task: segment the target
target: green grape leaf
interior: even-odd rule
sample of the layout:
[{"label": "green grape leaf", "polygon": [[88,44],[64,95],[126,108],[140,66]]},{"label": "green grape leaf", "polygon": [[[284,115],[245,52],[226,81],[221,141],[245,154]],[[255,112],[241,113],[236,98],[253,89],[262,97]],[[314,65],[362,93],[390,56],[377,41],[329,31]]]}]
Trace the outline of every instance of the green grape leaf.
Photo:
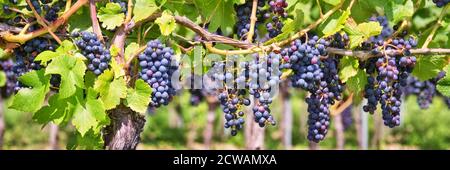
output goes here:
[{"label": "green grape leaf", "polygon": [[99,19],[102,23],[102,27],[103,27],[109,30],[112,30],[119,26],[124,22],[125,14],[123,13],[122,12],[121,6],[117,3],[107,3],[105,7],[101,7],[97,15]]},{"label": "green grape leaf", "polygon": [[423,81],[428,80],[437,76],[440,71],[447,65],[447,57],[443,56],[419,56],[413,71],[412,74],[420,80]]},{"label": "green grape leaf", "polygon": [[82,100],[83,93],[83,89],[77,88],[77,90],[75,94],[67,98],[62,98],[60,97],[60,93],[55,94],[50,97],[48,101],[48,105],[43,107],[33,114],[33,120],[34,120],[41,124],[46,124],[49,122],[53,122],[56,124],[63,126],[67,124],[72,117],[75,111],[76,106],[79,105],[79,101]]},{"label": "green grape leaf", "polygon": [[363,42],[367,40],[372,36],[373,36],[377,35],[381,33],[382,28],[378,22],[367,22],[357,25],[352,21],[348,21],[345,25],[345,29],[344,27],[345,32],[349,35],[350,43],[350,48],[353,49],[357,47]]},{"label": "green grape leaf", "polygon": [[125,98],[127,94],[127,90],[126,83],[123,77],[115,78],[114,79],[114,75],[113,71],[109,70],[105,70],[98,78],[94,85],[94,89],[98,92],[100,93],[100,98],[103,102],[106,110],[109,110],[114,108],[118,105],[120,104],[120,99]]},{"label": "green grape leaf", "polygon": [[[196,8],[194,4],[187,2],[185,1],[187,0],[171,0],[167,2],[165,2],[163,7],[166,8],[171,11],[175,14],[179,16],[185,16],[189,18],[190,20],[195,21],[199,15],[199,11]],[[241,0],[239,1],[244,1],[245,3],[245,0]]]},{"label": "green grape leaf", "polygon": [[68,40],[64,40],[56,50],[56,52],[61,53],[69,53],[74,50],[75,50],[75,46],[72,42]]},{"label": "green grape leaf", "polygon": [[136,22],[138,22],[145,19],[150,16],[157,10],[160,8],[156,5],[155,0],[136,0],[136,2],[133,9],[133,16],[134,14],[133,20]]},{"label": "green grape leaf", "polygon": [[95,81],[97,77],[93,72],[86,72],[85,77],[85,88],[87,89],[91,87],[94,87]]},{"label": "green grape leaf", "polygon": [[50,61],[55,57],[59,56],[60,55],[59,53],[48,50],[49,51],[45,51],[40,53],[36,56],[35,61],[41,61],[40,64],[44,66],[46,66],[48,61]]},{"label": "green grape leaf", "polygon": [[367,83],[367,76],[364,70],[358,69],[357,73],[355,76],[348,78],[347,82],[346,83],[346,88],[349,92],[354,94],[354,101],[357,102],[361,100],[362,100],[362,95],[364,90]]},{"label": "green grape leaf", "polygon": [[90,19],[86,19],[89,18],[90,18],[89,7],[87,6],[83,6],[78,10],[69,18],[68,23],[68,28],[69,32],[75,32],[75,31],[79,32],[92,30],[92,24]]},{"label": "green grape leaf", "polygon": [[339,76],[342,82],[344,83],[348,81],[348,79],[356,75],[358,71],[359,65],[358,59],[357,59],[353,57],[346,56],[342,58],[339,63]]},{"label": "green grape leaf", "polygon": [[445,96],[450,97],[450,65],[449,65],[445,67],[446,76],[437,82],[436,88],[439,92]]},{"label": "green grape leaf", "polygon": [[99,150],[103,149],[104,145],[104,142],[101,133],[95,133],[94,130],[91,129],[85,133],[83,137],[79,132],[76,132],[75,138],[71,140],[69,140],[67,145],[67,149],[72,150],[78,149],[91,150]]},{"label": "green grape leaf", "polygon": [[50,91],[50,75],[45,75],[43,69],[37,71],[35,70],[29,72],[19,77],[19,81],[23,83],[26,87],[27,86],[32,88],[21,88],[18,92],[14,97],[12,102],[10,108],[21,111],[28,112],[35,112],[42,107],[45,99],[46,94]]},{"label": "green grape leaf", "polygon": [[166,11],[163,12],[161,17],[157,18],[155,21],[155,23],[159,25],[160,29],[162,35],[167,36],[171,34],[176,28],[176,25],[174,17],[170,14],[170,12],[166,10]]},{"label": "green grape leaf", "polygon": [[369,18],[375,14],[377,13],[377,9],[381,8],[381,9],[391,0],[376,0],[374,1],[355,1],[355,2],[352,8],[352,19],[353,19],[358,22],[365,22]]},{"label": "green grape leaf", "polygon": [[346,10],[345,12],[341,14],[339,18],[335,19],[331,19],[327,24],[322,31],[325,37],[327,37],[336,33],[343,29],[346,22],[351,13],[350,10]]},{"label": "green grape leaf", "polygon": [[200,12],[202,16],[202,18],[206,20],[205,22],[209,22],[208,30],[211,32],[215,32],[219,27],[224,34],[225,35],[229,35],[232,31],[232,29],[236,21],[234,16],[236,16],[236,13],[234,9],[234,3],[236,2],[229,0],[211,0],[207,1],[203,0],[194,0],[194,3],[197,8]]},{"label": "green grape leaf", "polygon": [[365,39],[364,38],[362,35],[349,35],[350,43],[350,48],[353,49],[357,47],[363,42],[364,42]]},{"label": "green grape leaf", "polygon": [[76,106],[72,121],[72,123],[80,134],[83,137],[85,133],[93,127],[95,127],[97,124],[95,117],[93,116],[91,112],[88,111],[80,104]]},{"label": "green grape leaf", "polygon": [[86,69],[86,65],[81,59],[66,55],[62,55],[55,58],[48,65],[45,72],[46,75],[53,74],[57,74],[61,75],[61,83],[59,91],[61,98],[65,98],[70,96],[75,93],[77,87],[84,88],[84,77]]},{"label": "green grape leaf", "polygon": [[403,3],[403,1],[389,1],[385,7],[386,15],[389,19],[391,19],[393,23],[397,23],[403,19],[412,17],[414,13],[414,5],[412,1],[413,0],[406,0],[406,3]]},{"label": "green grape leaf", "polygon": [[324,2],[334,6],[338,5],[341,1],[342,0],[321,0]]},{"label": "green grape leaf", "polygon": [[152,89],[144,80],[140,79],[136,81],[135,89],[131,88],[128,89],[128,94],[126,100],[127,106],[131,108],[133,110],[140,113],[145,113],[150,102],[151,92],[152,94]]},{"label": "green grape leaf", "polygon": [[125,54],[125,61],[128,61],[129,60],[131,56],[135,55],[140,46],[138,46],[140,45],[134,42],[130,43],[125,49],[124,56]]},{"label": "green grape leaf", "polygon": [[91,126],[94,128],[104,125],[108,125],[110,122],[109,118],[106,113],[106,110],[103,103],[100,99],[96,98],[98,97],[98,93],[92,88],[89,88],[85,106],[86,106],[86,110],[91,113],[94,118],[95,118],[97,123],[96,126]]},{"label": "green grape leaf", "polygon": [[382,29],[381,25],[377,22],[365,22],[367,23],[362,23],[357,25],[358,30],[360,30],[363,35],[365,39],[366,40],[370,38],[372,36],[379,35],[381,33]]},{"label": "green grape leaf", "polygon": [[54,58],[59,56],[66,55],[72,56],[74,53],[75,47],[73,43],[67,40],[64,40],[61,44],[55,51],[55,52],[48,50],[40,53],[36,56],[35,61],[41,61],[41,65],[46,66],[48,62],[52,60]]},{"label": "green grape leaf", "polygon": [[96,92],[91,88],[89,88],[86,100],[85,107],[83,107],[80,103],[76,106],[72,121],[72,123],[80,133],[83,138],[84,134],[91,129],[93,129],[95,133],[101,129],[96,128],[101,125],[109,123],[109,119],[107,115],[103,104],[101,100],[97,98],[97,92]]}]

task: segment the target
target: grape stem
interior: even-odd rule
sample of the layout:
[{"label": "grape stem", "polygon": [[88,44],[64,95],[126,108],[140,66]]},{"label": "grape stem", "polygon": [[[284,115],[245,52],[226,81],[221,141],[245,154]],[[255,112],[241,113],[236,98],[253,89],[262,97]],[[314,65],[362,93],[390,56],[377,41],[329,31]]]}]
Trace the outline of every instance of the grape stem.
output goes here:
[{"label": "grape stem", "polygon": [[16,8],[10,7],[8,9],[14,12],[19,13],[26,16],[30,16],[30,14],[26,13],[25,13],[22,11]]},{"label": "grape stem", "polygon": [[250,27],[249,31],[247,35],[247,42],[252,43],[252,39],[254,35],[255,29],[255,27],[254,29],[257,20],[256,13],[258,5],[258,0],[253,0],[252,7],[251,15],[250,20]]},{"label": "grape stem", "polygon": [[96,35],[99,40],[104,43],[104,41],[100,26],[97,17],[97,13],[95,0],[89,0],[90,18],[91,18],[93,31]]},{"label": "grape stem", "polygon": [[442,21],[447,12],[447,11],[450,6],[450,5],[446,5],[441,12],[439,17],[436,23],[436,24],[433,25],[431,33],[429,34],[427,38],[422,47],[423,49],[427,48],[429,44],[432,40],[436,32],[441,25],[442,27]]},{"label": "grape stem", "polygon": [[[326,48],[329,53],[341,55],[346,56],[352,56],[358,58],[358,59],[363,61],[373,57],[378,57],[384,55],[391,55],[391,56],[395,55],[402,54],[402,50],[394,50],[396,49],[390,50],[386,50],[381,53],[377,55],[372,55],[370,51],[355,51],[343,49],[333,48]],[[424,48],[420,49],[412,49],[410,50],[411,54],[415,54],[428,55],[432,54],[437,55],[443,55],[450,54],[450,49],[436,48]]]},{"label": "grape stem", "polygon": [[65,13],[70,9],[72,2],[72,0],[67,0],[66,2],[65,9],[64,13]]},{"label": "grape stem", "polygon": [[133,4],[133,0],[128,0],[127,9],[128,7],[127,11],[127,14],[125,19],[125,23],[127,23],[131,21],[132,17]]},{"label": "grape stem", "polygon": [[321,17],[323,17],[323,11],[321,6],[319,0],[316,0],[317,5],[318,5],[320,16]]}]

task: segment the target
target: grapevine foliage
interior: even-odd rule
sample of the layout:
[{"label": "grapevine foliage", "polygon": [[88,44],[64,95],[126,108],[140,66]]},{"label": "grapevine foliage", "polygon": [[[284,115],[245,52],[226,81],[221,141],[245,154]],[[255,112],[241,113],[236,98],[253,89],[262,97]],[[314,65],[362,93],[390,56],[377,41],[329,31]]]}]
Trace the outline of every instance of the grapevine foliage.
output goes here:
[{"label": "grapevine foliage", "polygon": [[[33,119],[42,124],[52,122],[61,126],[74,125],[76,140],[70,149],[102,149],[108,144],[105,128],[118,120],[114,116],[116,112],[125,108],[132,113],[142,114],[169,105],[181,92],[191,92],[190,104],[196,106],[202,102],[217,103],[223,113],[224,127],[231,136],[235,136],[250,123],[255,123],[260,127],[275,126],[280,115],[272,106],[277,97],[280,84],[287,82],[293,89],[306,92],[304,100],[307,105],[308,123],[307,139],[316,143],[324,140],[331,129],[333,113],[342,115],[344,128],[348,129],[352,122],[352,112],[360,103],[365,113],[380,113],[385,125],[392,128],[399,125],[403,98],[415,95],[419,106],[424,109],[428,108],[435,97],[440,97],[450,106],[450,83],[448,62],[449,44],[443,41],[449,38],[447,21],[449,0],[428,0],[419,4],[409,0],[357,1],[353,0],[333,1],[251,0],[198,0],[190,1],[118,0],[98,1],[91,7],[88,0],[67,1],[57,0],[0,0],[0,81],[2,98],[12,98],[9,107],[16,110],[33,113]],[[424,12],[430,13],[427,23],[420,22]],[[348,101],[354,102],[346,108],[338,108]],[[182,88],[185,81],[191,81],[186,90]]]}]

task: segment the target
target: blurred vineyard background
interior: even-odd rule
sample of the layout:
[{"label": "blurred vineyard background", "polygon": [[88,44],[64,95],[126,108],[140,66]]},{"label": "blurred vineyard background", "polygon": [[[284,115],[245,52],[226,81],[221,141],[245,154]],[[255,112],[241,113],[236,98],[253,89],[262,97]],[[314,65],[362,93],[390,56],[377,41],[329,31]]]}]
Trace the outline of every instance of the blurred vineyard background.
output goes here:
[{"label": "blurred vineyard background", "polygon": [[[380,113],[375,116],[361,111],[360,106],[353,106],[351,112],[351,125],[344,129],[342,123],[336,122],[347,115],[332,116],[332,128],[325,140],[317,145],[310,144],[306,138],[307,130],[307,118],[306,105],[304,101],[305,93],[292,89],[286,94],[290,94],[289,98],[278,96],[272,105],[273,111],[278,121],[278,125],[266,127],[263,132],[264,136],[261,149],[293,149],[297,150],[312,149],[348,149],[352,150],[359,149],[450,149],[450,112],[443,100],[436,97],[428,110],[421,110],[418,105],[414,96],[408,97],[403,108],[401,126],[390,130],[382,124]],[[141,143],[137,149],[248,149],[245,130],[234,137],[224,130],[223,125],[224,118],[219,107],[208,113],[209,105],[204,101],[197,106],[191,106],[190,101],[190,93],[186,90],[176,97],[172,104],[148,113],[146,126],[141,136]],[[3,100],[1,110],[3,117],[4,125],[3,144],[2,149],[66,149],[66,144],[74,140],[74,127],[68,126],[59,128],[53,125],[42,126],[32,120],[32,114],[19,112],[7,109],[8,100]],[[283,118],[288,117],[292,113],[292,119],[290,123]],[[254,122],[246,121],[246,128]]]}]

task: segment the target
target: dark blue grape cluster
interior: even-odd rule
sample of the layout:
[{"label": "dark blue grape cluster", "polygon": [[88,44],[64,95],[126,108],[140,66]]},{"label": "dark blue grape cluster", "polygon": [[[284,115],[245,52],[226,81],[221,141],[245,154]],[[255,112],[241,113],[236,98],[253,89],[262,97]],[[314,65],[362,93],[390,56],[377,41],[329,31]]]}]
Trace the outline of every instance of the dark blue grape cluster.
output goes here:
[{"label": "dark blue grape cluster", "polygon": [[449,3],[450,3],[450,0],[433,0],[433,3],[435,3],[437,7],[441,8],[442,7],[443,7]]},{"label": "dark blue grape cluster", "polygon": [[[249,32],[250,28],[250,21],[252,9],[252,1],[248,1],[244,4],[236,6],[235,10],[236,10],[238,18],[236,25],[237,35],[239,38],[245,40],[248,32]],[[262,22],[262,17],[264,12],[261,8],[265,6],[265,0],[258,0],[257,17],[258,18],[256,23],[255,24],[255,31],[256,29],[258,24]],[[253,39],[255,39],[257,35],[255,33]]]},{"label": "dark blue grape cluster", "polygon": [[[316,36],[314,36],[308,40],[305,38],[305,44],[299,39],[292,42],[290,47],[283,49],[281,53],[284,60],[288,59],[290,68],[292,69],[294,74],[290,77],[292,86],[302,88],[308,91],[311,94],[306,99],[309,114],[308,119],[308,134],[307,138],[311,141],[316,142],[323,140],[327,133],[330,122],[330,114],[329,107],[335,103],[335,100],[340,100],[343,90],[343,86],[340,82],[337,69],[338,69],[338,56],[328,56],[326,48],[331,46],[344,47],[348,41],[348,36],[343,36],[338,33],[331,37],[320,39]],[[321,57],[327,57],[324,59]]]},{"label": "dark blue grape cluster", "polygon": [[18,78],[13,69],[14,67],[14,63],[12,59],[8,59],[4,60],[0,60],[0,70],[4,72],[6,76],[6,84],[2,87],[1,88],[1,96],[4,97],[8,97],[14,94],[17,81],[18,81],[17,78]]},{"label": "dark blue grape cluster", "polygon": [[152,40],[147,43],[147,47],[144,52],[139,55],[138,57],[140,68],[141,66],[140,78],[148,83],[152,88],[151,102],[150,105],[152,107],[159,107],[163,105],[167,105],[172,99],[176,92],[171,80],[174,72],[178,70],[178,64],[175,59],[174,52],[172,48],[166,46],[156,39],[157,40]]},{"label": "dark blue grape cluster", "polygon": [[89,32],[85,32],[77,33],[79,32],[75,32],[71,35],[76,38],[80,37],[75,43],[82,53],[89,61],[87,68],[91,71],[97,76],[104,72],[105,70],[109,68],[109,63],[111,59],[111,56],[109,51],[100,41],[94,33]]},{"label": "dark blue grape cluster", "polygon": [[272,19],[266,24],[266,28],[268,32],[270,38],[276,37],[278,35],[282,33],[281,30],[283,26],[282,19],[287,18],[288,15],[284,8],[287,8],[288,4],[285,0],[271,0],[269,1],[268,2],[269,6],[269,10],[270,12],[264,14],[265,19]]},{"label": "dark blue grape cluster", "polygon": [[281,55],[272,52],[268,55],[263,57],[259,57],[259,55],[255,55],[253,60],[249,62],[249,79],[248,83],[249,89],[249,93],[254,96],[256,100],[253,110],[255,121],[261,127],[265,127],[266,124],[276,125],[276,121],[272,115],[269,106],[272,102],[274,93],[278,88],[280,81],[281,73],[280,69]]},{"label": "dark blue grape cluster", "polygon": [[237,67],[235,67],[235,62],[215,62],[212,67],[210,71],[212,74],[212,80],[214,81],[215,87],[219,92],[218,96],[218,100],[225,115],[225,121],[224,127],[231,130],[231,135],[233,136],[237,135],[238,131],[242,129],[245,122],[244,117],[244,113],[241,107],[250,105],[250,100],[246,97],[247,93],[245,89],[246,85],[246,81],[248,76],[248,70],[244,68],[248,67],[248,64],[242,62],[243,70],[238,71]]},{"label": "dark blue grape cluster", "polygon": [[[385,125],[391,127],[399,126],[400,122],[400,111],[402,90],[401,87],[407,85],[407,78],[414,68],[416,61],[416,57],[411,54],[410,49],[416,47],[417,43],[413,38],[406,39],[402,37],[395,37],[388,39],[393,32],[389,27],[386,17],[379,16],[375,18],[383,27],[381,34],[375,37],[371,37],[370,40],[363,44],[362,49],[371,50],[372,55],[379,55],[383,57],[369,59],[362,64],[361,64],[368,74],[368,83],[365,88],[365,92],[364,97],[368,100],[366,105],[363,106],[363,110],[372,114],[376,109],[378,103],[380,103],[384,122]],[[395,53],[385,53],[385,50],[396,51]],[[405,32],[401,34],[407,34],[406,30]],[[375,20],[373,16],[371,20]]]},{"label": "dark blue grape cluster", "polygon": [[127,4],[128,1],[126,0],[111,0],[111,2],[116,3],[118,3],[120,5],[122,12],[126,14],[127,12],[127,7],[128,9]]}]

